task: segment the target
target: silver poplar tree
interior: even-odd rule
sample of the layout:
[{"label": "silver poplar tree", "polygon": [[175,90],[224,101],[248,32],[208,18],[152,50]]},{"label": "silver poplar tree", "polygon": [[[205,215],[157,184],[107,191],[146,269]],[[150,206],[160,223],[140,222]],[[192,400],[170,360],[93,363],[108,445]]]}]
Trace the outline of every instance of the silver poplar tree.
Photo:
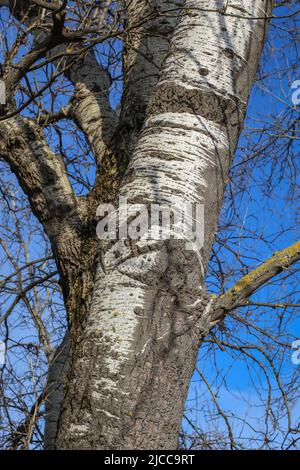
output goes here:
[{"label": "silver poplar tree", "polygon": [[[245,302],[260,287],[300,258],[299,242],[277,254],[246,276],[231,289],[218,297],[209,295],[205,286],[205,277],[222,205],[229,171],[243,124],[245,113],[266,37],[273,6],[271,0],[125,0],[121,2],[58,2],[6,0],[0,2],[20,30],[2,65],[2,78],[6,87],[6,99],[0,110],[0,154],[16,177],[50,242],[57,268],[68,319],[68,330],[62,343],[51,358],[46,393],[45,449],[176,449],[189,382],[195,368],[199,346],[210,332],[229,313]],[[116,202],[120,196],[135,204],[158,204],[181,207],[188,202],[204,204],[204,247],[197,252],[187,249],[184,240],[116,240],[110,243],[100,242],[96,235],[96,209],[100,203]],[[64,154],[48,145],[45,129],[62,119],[71,120],[86,139],[94,159],[95,183],[85,195],[77,195],[69,177]],[[120,107],[115,112],[109,102],[110,76],[97,58],[94,46],[117,36],[123,41],[123,93]],[[62,77],[73,84],[73,95],[59,110],[36,110],[36,116],[24,112],[40,95]],[[50,64],[53,68],[50,77],[36,74],[41,83],[37,92],[31,90],[29,74]]]}]

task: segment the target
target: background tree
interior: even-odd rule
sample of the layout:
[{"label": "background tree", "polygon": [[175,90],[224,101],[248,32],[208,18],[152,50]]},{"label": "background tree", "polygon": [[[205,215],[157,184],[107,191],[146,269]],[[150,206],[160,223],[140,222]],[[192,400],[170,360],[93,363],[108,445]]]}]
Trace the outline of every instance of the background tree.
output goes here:
[{"label": "background tree", "polygon": [[[297,369],[282,380],[280,376],[295,326],[297,262],[300,250],[294,234],[295,214],[275,236],[259,234],[252,224],[245,224],[244,197],[261,198],[260,190],[250,191],[258,176],[266,203],[284,180],[284,193],[294,200],[295,188],[298,111],[287,99],[273,116],[252,115],[234,161],[233,158],[271,16],[275,17],[266,48],[278,59],[276,68],[266,60],[258,78],[260,88],[267,90],[276,73],[288,73],[291,82],[297,72],[297,2],[289,2],[289,9],[280,1],[273,14],[271,1],[205,1],[192,2],[84,2],[3,1],[2,6],[2,77],[6,85],[6,105],[2,105],[0,122],[2,167],[2,309],[1,320],[6,348],[6,360],[2,372],[3,416],[2,447],[39,447],[44,439],[46,448],[176,448],[188,386],[195,367],[199,345],[201,355],[196,372],[212,397],[208,407],[205,394],[191,396],[201,414],[200,422],[189,405],[179,444],[196,448],[297,446],[298,423],[294,422],[290,408],[297,398]],[[166,203],[179,207],[187,201],[205,204],[205,248],[197,253],[185,250],[185,242],[176,240],[100,243],[96,236],[96,209],[100,202],[115,202],[120,194],[135,203]],[[226,382],[226,374],[215,365],[219,350],[229,351],[235,361],[241,356],[256,379],[256,385],[265,408],[263,429],[252,429],[245,442],[245,431],[233,429],[233,419],[218,403],[218,388]],[[273,282],[289,286],[287,291],[264,290],[264,301],[249,300],[258,289]],[[204,354],[215,366],[212,386],[205,376]],[[266,260],[285,234],[289,247]],[[208,411],[214,425],[204,425]],[[213,419],[215,412],[225,425]],[[46,416],[45,437],[42,418]]]}]

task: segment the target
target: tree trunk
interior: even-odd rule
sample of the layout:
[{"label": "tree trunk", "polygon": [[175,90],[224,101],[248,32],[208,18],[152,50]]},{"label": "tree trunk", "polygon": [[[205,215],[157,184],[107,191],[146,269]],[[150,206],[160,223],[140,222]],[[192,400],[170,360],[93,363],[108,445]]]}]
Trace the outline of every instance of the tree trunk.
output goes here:
[{"label": "tree trunk", "polygon": [[149,103],[145,122],[136,144],[119,191],[129,202],[149,205],[155,203],[180,208],[187,202],[204,204],[204,249],[196,251],[188,250],[184,240],[140,241],[120,240],[110,244],[99,243],[95,277],[88,313],[82,317],[77,301],[70,332],[71,346],[70,366],[64,392],[64,398],[55,447],[59,449],[173,449],[177,447],[181,421],[189,382],[195,366],[199,341],[209,332],[212,302],[205,291],[204,278],[221,206],[229,168],[241,129],[248,98],[255,76],[266,32],[266,20],[249,18],[263,18],[271,13],[271,2],[267,0],[231,1],[225,14],[206,10],[222,9],[224,1],[186,1],[186,7],[172,37],[169,53],[160,72],[160,78]]}]

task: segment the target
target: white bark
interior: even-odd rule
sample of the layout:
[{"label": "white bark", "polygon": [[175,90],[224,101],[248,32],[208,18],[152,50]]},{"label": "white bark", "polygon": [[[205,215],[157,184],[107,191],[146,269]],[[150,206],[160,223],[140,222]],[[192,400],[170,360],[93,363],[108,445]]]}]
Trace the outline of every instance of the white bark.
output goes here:
[{"label": "white bark", "polygon": [[[135,25],[141,23],[141,26],[130,31],[125,38],[124,51],[124,93],[122,99],[122,110],[120,120],[123,125],[131,128],[130,139],[126,144],[132,148],[135,142],[137,133],[140,130],[145,118],[146,110],[151,94],[159,79],[162,64],[167,54],[171,38],[180,15],[180,8],[183,6],[184,0],[134,0],[125,2],[127,17],[127,27],[131,28]],[[169,9],[173,9],[173,13],[165,15],[161,13]]]}]

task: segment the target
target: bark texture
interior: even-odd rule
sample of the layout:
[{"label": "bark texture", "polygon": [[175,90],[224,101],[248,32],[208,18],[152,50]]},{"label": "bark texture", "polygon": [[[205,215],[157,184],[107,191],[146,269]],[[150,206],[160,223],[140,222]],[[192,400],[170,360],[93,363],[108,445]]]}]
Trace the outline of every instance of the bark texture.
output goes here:
[{"label": "bark texture", "polygon": [[[267,22],[263,18],[271,13],[271,2],[266,0],[232,1],[223,14],[224,1],[186,1],[179,21],[172,34],[170,45],[147,109],[141,132],[134,137],[129,165],[118,192],[133,203],[165,203],[180,208],[186,201],[203,203],[205,208],[205,249],[198,252],[187,250],[183,240],[159,241],[120,241],[99,247],[93,291],[88,309],[84,317],[75,309],[71,330],[71,348],[70,365],[56,442],[56,449],[171,449],[177,447],[178,436],[188,385],[195,366],[199,339],[209,331],[212,302],[205,293],[204,276],[220,210],[229,167],[241,129],[248,98],[257,68],[265,36]],[[144,65],[152,73],[152,66]],[[146,86],[153,87],[151,79]]]}]

